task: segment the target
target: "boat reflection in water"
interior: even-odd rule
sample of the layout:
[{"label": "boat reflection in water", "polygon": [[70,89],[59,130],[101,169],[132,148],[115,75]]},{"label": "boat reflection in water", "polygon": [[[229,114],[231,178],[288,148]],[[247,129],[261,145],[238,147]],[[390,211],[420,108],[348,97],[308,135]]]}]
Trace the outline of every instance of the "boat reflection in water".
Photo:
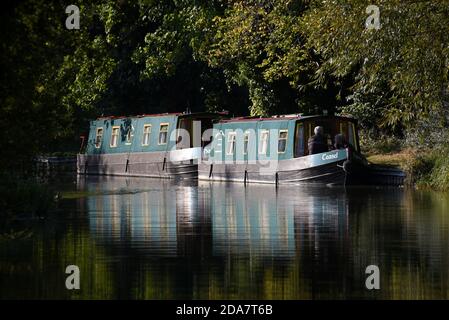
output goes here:
[{"label": "boat reflection in water", "polygon": [[[212,222],[214,254],[221,255],[251,255],[271,257],[278,259],[283,258],[293,258],[301,252],[300,247],[308,243],[311,239],[315,240],[317,223],[327,225],[328,232],[338,232],[345,229],[347,224],[347,212],[342,189],[326,189],[327,193],[316,198],[310,197],[314,189],[289,187],[280,186],[277,190],[274,186],[258,185],[253,185],[247,188],[240,187],[236,189],[235,185],[200,183],[200,189],[206,199],[210,199]],[[338,195],[343,198],[339,200]]]},{"label": "boat reflection in water", "polygon": [[[307,289],[312,285],[307,277],[320,277],[318,265],[325,259],[327,263],[336,264],[344,260],[349,248],[348,241],[348,210],[344,189],[290,187],[266,185],[253,185],[246,188],[225,183],[193,182],[176,182],[161,180],[114,178],[90,178],[86,185],[80,185],[92,194],[99,194],[87,198],[87,208],[91,235],[101,244],[119,251],[121,255],[130,257],[129,263],[137,258],[142,267],[158,274],[151,276],[160,280],[160,268],[175,268],[174,273],[191,272],[183,276],[207,282],[196,295],[204,298],[236,296],[251,298],[257,292],[257,297],[265,297],[266,286],[281,285],[282,291],[271,294],[278,297],[313,297]],[[152,263],[147,264],[140,261],[143,257],[150,258]],[[167,264],[167,257],[178,258]],[[291,282],[293,277],[304,283]],[[335,277],[325,270],[333,282]],[[299,272],[307,276],[303,280]],[[182,292],[189,289],[177,288]]]},{"label": "boat reflection in water", "polygon": [[115,244],[143,250],[159,255],[168,255],[175,256],[177,251],[176,245],[177,241],[176,190],[168,187],[168,181],[160,181],[156,189],[152,189],[151,185],[143,185],[144,181],[110,178],[101,179],[101,186],[96,183],[87,185],[89,192],[102,192],[101,196],[87,197],[87,206],[89,214],[90,230],[92,235],[102,242]]},{"label": "boat reflection in water", "polygon": [[[87,197],[87,202],[91,232],[98,240],[119,245],[125,244],[132,248],[142,250],[149,254],[175,256],[195,253],[216,256],[225,256],[229,255],[283,258],[287,259],[295,257],[297,253],[296,246],[312,245],[318,250],[320,238],[347,234],[347,206],[343,189],[318,189],[256,185],[246,188],[225,183],[191,182],[176,183],[164,180],[157,181],[145,179],[100,178],[102,184],[91,179],[87,186],[88,191],[92,193],[99,192],[98,196]],[[211,241],[209,253],[195,249],[203,241]],[[326,232],[319,230],[320,226],[325,226]],[[313,198],[314,191],[321,193]]]}]

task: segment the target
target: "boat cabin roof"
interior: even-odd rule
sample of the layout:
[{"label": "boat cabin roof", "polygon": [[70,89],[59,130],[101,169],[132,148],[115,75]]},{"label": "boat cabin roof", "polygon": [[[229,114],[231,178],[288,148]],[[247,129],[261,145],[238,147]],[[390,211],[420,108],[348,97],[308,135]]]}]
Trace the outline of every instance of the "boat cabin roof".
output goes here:
[{"label": "boat cabin roof", "polygon": [[358,121],[356,119],[350,116],[346,116],[344,115],[340,116],[326,115],[314,115],[304,116],[300,114],[293,114],[291,115],[277,115],[269,117],[257,117],[253,116],[247,117],[238,117],[227,119],[223,119],[218,122],[221,123],[229,123],[242,122],[265,121],[278,121],[295,120],[318,119],[335,119],[346,120],[354,122]]},{"label": "boat cabin roof", "polygon": [[108,120],[125,119],[134,118],[155,117],[165,117],[169,116],[178,117],[186,117],[184,118],[193,117],[210,117],[220,115],[220,116],[224,116],[228,115],[228,111],[223,111],[221,112],[200,112],[192,113],[180,112],[168,113],[146,114],[137,115],[123,116],[105,116],[99,117],[95,120]]}]

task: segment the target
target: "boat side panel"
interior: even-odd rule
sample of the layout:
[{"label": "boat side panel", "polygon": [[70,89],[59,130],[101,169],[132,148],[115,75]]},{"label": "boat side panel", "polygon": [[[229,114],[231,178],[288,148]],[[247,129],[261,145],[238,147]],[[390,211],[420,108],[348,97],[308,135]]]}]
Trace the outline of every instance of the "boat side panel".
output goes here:
[{"label": "boat side panel", "polygon": [[[168,115],[167,116],[134,118],[112,119],[102,119],[91,121],[86,153],[90,155],[97,154],[117,154],[126,153],[149,152],[162,152],[173,149],[175,141],[169,138],[176,129],[178,116]],[[167,144],[159,144],[159,133],[161,124],[168,124]],[[149,136],[149,145],[142,145],[144,125],[151,125],[151,132]],[[103,136],[100,148],[95,148],[96,128],[103,128]],[[112,128],[119,127],[119,134],[116,148],[111,146],[111,142]],[[129,129],[132,133],[131,143],[127,143],[126,138]]]},{"label": "boat side panel", "polygon": [[111,175],[132,176],[139,176],[165,178],[193,178],[197,177],[197,163],[193,160],[170,162],[166,161],[166,152],[150,152],[146,153],[131,153],[90,155],[82,154],[78,154],[77,171],[80,174]]}]

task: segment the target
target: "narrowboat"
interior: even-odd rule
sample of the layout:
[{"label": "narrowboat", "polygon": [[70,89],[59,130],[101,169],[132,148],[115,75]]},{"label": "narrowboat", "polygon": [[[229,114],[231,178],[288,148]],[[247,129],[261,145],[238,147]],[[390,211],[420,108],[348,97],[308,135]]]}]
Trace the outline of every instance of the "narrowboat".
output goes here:
[{"label": "narrowboat", "polygon": [[201,156],[202,147],[211,141],[202,140],[203,133],[212,127],[212,122],[227,116],[227,112],[221,113],[171,113],[144,115],[132,117],[102,117],[90,122],[89,135],[82,144],[82,150],[77,156],[77,174],[91,174],[129,176],[140,176],[164,178],[196,178],[198,173],[198,165],[197,161]]},{"label": "narrowboat", "polygon": [[[281,115],[267,118],[244,117],[221,120],[213,125],[213,140],[203,149],[203,158],[199,166],[199,179],[214,181],[232,181],[248,183],[298,184],[307,183],[316,183],[336,185],[363,184],[370,184],[372,180],[370,166],[366,159],[361,155],[357,127],[357,120],[348,116],[326,116]],[[317,131],[321,137],[322,142],[320,146],[314,145]]]}]

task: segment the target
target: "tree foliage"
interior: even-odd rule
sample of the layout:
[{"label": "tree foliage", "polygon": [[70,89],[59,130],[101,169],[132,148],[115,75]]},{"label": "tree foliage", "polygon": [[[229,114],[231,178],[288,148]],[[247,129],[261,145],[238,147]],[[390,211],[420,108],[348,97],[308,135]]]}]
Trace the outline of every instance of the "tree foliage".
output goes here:
[{"label": "tree foliage", "polygon": [[364,14],[370,2],[361,0],[349,1],[332,0],[323,2],[316,0],[303,21],[304,29],[308,39],[308,46],[324,59],[316,71],[319,81],[325,82],[328,74],[339,78],[351,75],[354,79],[354,83],[347,98],[350,103],[343,109],[357,116],[367,123],[383,127],[410,127],[418,120],[428,117],[433,111],[447,108],[449,85],[448,81],[449,59],[449,1],[423,1],[385,0],[375,2],[379,6],[381,29],[366,29],[364,23],[369,14]]}]

